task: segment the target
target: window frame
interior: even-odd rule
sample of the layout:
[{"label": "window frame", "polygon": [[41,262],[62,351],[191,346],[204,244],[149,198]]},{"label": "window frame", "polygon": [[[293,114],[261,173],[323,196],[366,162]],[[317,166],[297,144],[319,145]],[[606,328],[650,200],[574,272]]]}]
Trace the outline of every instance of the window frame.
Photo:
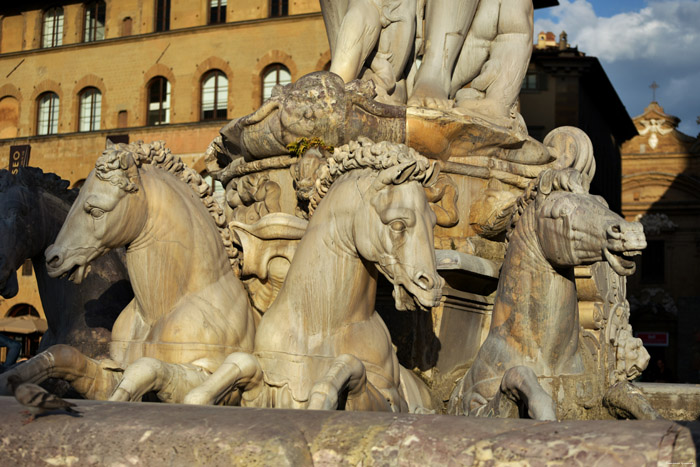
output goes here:
[{"label": "window frame", "polygon": [[[86,132],[99,131],[101,128],[101,116],[102,94],[100,90],[94,86],[90,86],[82,89],[79,94],[78,130],[78,132]],[[83,113],[84,110],[83,101],[88,96],[92,97],[90,105],[88,129],[82,129],[83,121],[85,116]]]},{"label": "window frame", "polygon": [[[203,74],[200,85],[200,121],[221,120],[227,119],[228,95],[228,77],[221,69],[212,69]],[[214,90],[213,115],[209,117],[205,116],[205,83],[213,77],[214,79]],[[222,76],[225,80],[225,91],[220,91],[221,86],[218,84]],[[219,94],[223,92],[225,96],[224,103],[219,103]]]},{"label": "window frame", "polygon": [[289,16],[288,0],[270,0],[269,5],[269,17],[282,17]]},{"label": "window frame", "polygon": [[171,4],[170,0],[155,0],[155,21],[154,28],[155,32],[164,32],[170,30],[170,22]]},{"label": "window frame", "polygon": [[[83,42],[93,42],[105,39],[106,8],[106,4],[104,0],[94,0],[85,4],[83,18]],[[88,15],[92,12],[92,24],[88,24]],[[102,37],[98,38],[98,32],[101,28]],[[102,22],[99,27],[100,17]]]},{"label": "window frame", "polygon": [[[49,48],[61,46],[64,32],[64,9],[60,6],[53,6],[44,11],[42,16],[41,39],[41,48]],[[47,19],[50,17],[53,24],[50,35],[46,33],[47,25]],[[47,37],[51,37],[49,41],[47,41]]]},{"label": "window frame", "polygon": [[[163,76],[159,75],[152,78],[147,85],[146,120],[146,125],[149,126],[163,125],[170,124],[170,116],[171,106],[170,99],[172,92],[171,86],[169,80]],[[159,105],[157,110],[159,118],[152,121],[151,116],[153,111],[151,108],[151,104],[155,103],[156,101],[152,101],[152,89],[157,83],[160,83],[159,88],[159,94],[160,98],[157,102]],[[167,106],[163,104],[167,102]]]},{"label": "window frame", "polygon": [[[261,75],[261,102],[263,103],[271,97],[272,91],[276,85],[285,85],[291,83],[292,79],[291,72],[288,67],[281,63],[274,63],[265,67]],[[269,88],[270,90],[270,96],[265,97],[266,84],[265,82],[268,75],[274,72],[276,72],[275,84]],[[280,72],[282,69],[289,74],[289,81],[280,82]]]},{"label": "window frame", "polygon": [[[60,108],[60,98],[56,92],[51,91],[47,91],[37,96],[36,135],[43,136],[53,135],[58,133],[58,123]],[[45,99],[50,98],[46,114],[48,115],[46,123],[46,128],[45,132],[42,132],[42,105]]]},{"label": "window frame", "polygon": [[207,0],[209,5],[208,12],[208,23],[209,25],[226,23],[226,18],[227,0]]}]

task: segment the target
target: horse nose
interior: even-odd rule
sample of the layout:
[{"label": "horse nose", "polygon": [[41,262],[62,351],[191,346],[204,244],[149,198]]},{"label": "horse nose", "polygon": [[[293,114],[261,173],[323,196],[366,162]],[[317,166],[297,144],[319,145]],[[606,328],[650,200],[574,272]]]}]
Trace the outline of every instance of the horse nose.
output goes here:
[{"label": "horse nose", "polygon": [[416,284],[423,290],[429,290],[435,287],[435,280],[429,274],[422,272],[424,271],[420,271],[416,273],[413,279]]},{"label": "horse nose", "polygon": [[46,261],[47,265],[52,268],[57,268],[61,266],[64,260],[63,256],[60,250],[59,250],[52,245],[48,247],[45,253]]}]

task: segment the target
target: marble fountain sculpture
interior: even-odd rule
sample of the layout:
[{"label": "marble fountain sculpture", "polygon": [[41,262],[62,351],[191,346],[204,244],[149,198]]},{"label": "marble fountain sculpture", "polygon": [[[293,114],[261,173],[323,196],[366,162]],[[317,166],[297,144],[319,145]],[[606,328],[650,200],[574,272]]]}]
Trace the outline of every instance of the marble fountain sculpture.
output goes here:
[{"label": "marble fountain sculpture", "polygon": [[223,208],[212,199],[210,187],[160,142],[110,145],[101,155],[46,256],[49,275],[69,274],[76,283],[89,277],[89,265],[115,248],[126,247],[125,264],[135,295],[113,324],[108,356],[96,356],[64,341],[0,377],[0,389],[5,391],[10,373],[35,384],[49,377],[65,379],[87,399],[139,401],[148,393],[166,402],[288,408],[364,410],[546,419],[655,418],[659,416],[631,382],[646,366],[650,358],[630,328],[624,278],[635,272],[633,257],[646,247],[642,226],[612,213],[603,199],[587,192],[596,168],[591,142],[579,128],[556,128],[541,143],[529,137],[516,100],[530,58],[533,4],[528,0],[477,1],[443,0],[320,0],[332,51],[331,71],[311,73],[286,86],[278,86],[257,111],[229,122],[205,152],[208,171],[227,188]]}]

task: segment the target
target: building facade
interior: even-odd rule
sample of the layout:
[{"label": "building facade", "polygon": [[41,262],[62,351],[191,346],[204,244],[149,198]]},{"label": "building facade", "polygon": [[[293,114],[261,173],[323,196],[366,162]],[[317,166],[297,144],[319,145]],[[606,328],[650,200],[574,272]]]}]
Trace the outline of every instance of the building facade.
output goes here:
[{"label": "building facade", "polygon": [[[651,102],[642,114],[633,119],[639,135],[622,145],[622,207],[625,218],[629,220],[639,220],[644,224],[648,245],[641,258],[637,273],[628,280],[628,295],[632,310],[631,321],[634,329],[643,339],[652,358],[646,378],[652,381],[700,382],[700,267],[700,138],[686,135],[677,130],[679,119],[666,113],[658,102]],[[666,376],[662,374],[661,367],[665,367]]]},{"label": "building facade", "polygon": [[[329,65],[330,53],[318,0],[198,0],[26,1],[0,6],[0,156],[0,170],[10,167],[11,148],[29,152],[29,164],[59,175],[75,187],[84,181],[109,138],[115,142],[162,140],[189,165],[203,172],[202,154],[227,120],[253,112],[276,84],[284,84]],[[0,317],[37,312],[43,314],[30,263],[18,271],[20,294],[12,299],[0,299]]]},{"label": "building facade", "polygon": [[520,94],[521,112],[527,124],[530,135],[541,141],[554,127],[573,126],[582,129],[591,139],[596,160],[597,168],[590,192],[603,196],[614,211],[621,213],[620,179],[621,175],[621,145],[637,134],[634,124],[597,58],[587,56],[567,43],[566,33],[562,32],[558,41],[552,32],[540,32],[535,43],[531,60]]}]

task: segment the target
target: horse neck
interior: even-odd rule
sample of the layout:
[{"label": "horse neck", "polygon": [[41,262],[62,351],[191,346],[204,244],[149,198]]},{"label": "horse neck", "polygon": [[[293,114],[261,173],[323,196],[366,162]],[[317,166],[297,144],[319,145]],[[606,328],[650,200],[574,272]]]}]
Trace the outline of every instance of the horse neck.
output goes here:
[{"label": "horse neck", "polygon": [[[308,332],[316,334],[331,331],[349,323],[363,321],[369,318],[374,312],[377,272],[375,267],[361,258],[356,250],[353,238],[353,212],[367,207],[363,205],[359,192],[355,191],[355,197],[346,196],[347,190],[338,190],[339,186],[334,186],[315,212],[297,249],[278,299],[267,313],[275,313],[274,308],[298,314]],[[333,206],[343,208],[334,211]],[[349,183],[355,184],[352,178]]]},{"label": "horse neck", "polygon": [[205,207],[196,200],[192,200],[189,187],[173,175],[161,169],[145,166],[140,172],[144,192],[148,200],[147,219],[144,228],[127,249],[127,267],[134,292],[145,316],[155,319],[171,310],[175,303],[184,295],[198,291],[216,282],[227,272],[232,272],[215,226]]},{"label": "horse neck", "polygon": [[65,287],[65,281],[61,281],[50,278],[47,271],[44,252],[55,240],[67,216],[71,204],[48,192],[41,190],[37,197],[38,203],[32,208],[32,228],[26,229],[30,236],[27,240],[29,248],[27,256],[31,258],[38,289],[47,321],[52,329],[57,329],[56,323],[60,318],[59,313],[67,313],[65,305],[71,301],[75,287]]},{"label": "horse neck", "polygon": [[531,358],[542,357],[549,362],[552,358],[565,359],[576,353],[577,343],[578,321],[577,298],[573,272],[573,268],[554,268],[545,256],[538,240],[534,206],[530,206],[520,219],[511,237],[504,264],[501,271],[491,326],[493,332],[499,333],[511,341],[517,341],[522,350],[522,354]]}]

